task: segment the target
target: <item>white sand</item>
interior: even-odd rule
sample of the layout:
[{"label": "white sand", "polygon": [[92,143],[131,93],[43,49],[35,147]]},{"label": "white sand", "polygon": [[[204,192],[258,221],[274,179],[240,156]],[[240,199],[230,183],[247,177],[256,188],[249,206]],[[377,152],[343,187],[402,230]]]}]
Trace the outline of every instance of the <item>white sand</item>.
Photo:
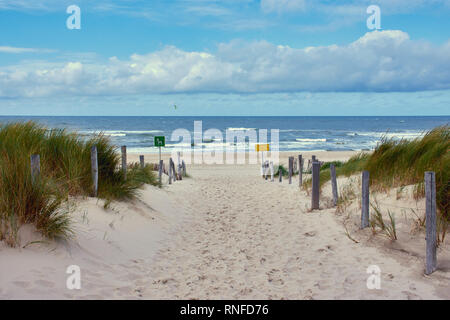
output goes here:
[{"label": "white sand", "polygon": [[[399,240],[393,243],[381,235],[373,236],[371,229],[359,230],[359,203],[353,200],[344,213],[337,213],[335,208],[327,208],[331,192],[329,184],[324,187],[321,202],[322,210],[309,212],[310,198],[305,191],[299,189],[297,178],[291,186],[285,178],[283,183],[264,181],[259,175],[259,167],[254,165],[196,165],[188,167],[188,172],[192,177],[160,189],[148,186],[142,193],[141,200],[134,203],[114,203],[111,210],[103,210],[101,202],[94,199],[78,200],[78,208],[73,212],[77,237],[68,243],[34,243],[20,249],[8,247],[0,242],[0,298],[51,299],[57,298],[110,299],[379,299],[450,299],[450,261],[449,240],[438,253],[438,270],[430,276],[423,276],[425,243],[423,230],[412,230],[413,218],[410,207],[423,214],[424,200],[412,200],[409,187],[399,194],[394,190],[389,194],[376,195],[384,212],[390,209],[397,214]],[[73,264],[81,266],[82,290],[67,290],[66,285],[66,267]],[[381,270],[381,290],[369,290],[366,285],[367,276],[366,270],[369,265],[378,265]],[[353,153],[315,152],[320,160],[345,160]],[[41,238],[28,227],[21,231],[22,244]],[[357,194],[359,187],[357,178],[338,180],[340,188],[352,183]],[[352,237],[360,243],[355,243],[346,236],[344,223]],[[157,155],[146,155],[146,159],[155,162]],[[129,161],[137,161],[137,155],[129,155]],[[286,163],[287,154],[282,154],[282,163]]]}]

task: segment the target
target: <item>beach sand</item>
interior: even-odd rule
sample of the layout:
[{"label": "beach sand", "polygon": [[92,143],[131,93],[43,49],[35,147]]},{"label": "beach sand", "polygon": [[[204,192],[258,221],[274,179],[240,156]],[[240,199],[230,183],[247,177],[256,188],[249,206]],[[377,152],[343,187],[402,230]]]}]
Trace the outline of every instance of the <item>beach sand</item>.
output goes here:
[{"label": "beach sand", "polygon": [[[358,197],[360,186],[358,177],[338,178],[339,189],[350,194],[349,190],[354,189],[356,199],[348,203],[341,213],[330,207],[331,188],[328,182],[323,188],[321,198],[321,210],[310,211],[311,199],[307,192],[299,188],[297,176],[291,186],[285,178],[282,183],[263,180],[259,174],[259,165],[187,165],[189,177],[169,185],[164,175],[164,188],[146,187],[138,200],[131,203],[113,203],[107,211],[103,207],[103,201],[91,198],[74,200],[76,207],[72,214],[77,238],[67,242],[32,242],[43,239],[27,225],[20,230],[21,248],[10,248],[0,242],[0,299],[302,299],[450,299],[450,254],[449,239],[438,251],[438,270],[430,276],[424,276],[425,236],[423,229],[415,228],[414,215],[410,209],[423,216],[424,200],[412,200],[411,188],[370,195],[378,200],[384,214],[389,209],[397,215],[398,240],[393,242],[380,234],[374,235],[371,229],[359,230],[360,212]],[[69,290],[66,286],[66,270],[69,265],[78,265],[81,269],[81,290]],[[377,265],[381,271],[381,289],[367,289],[367,267]],[[313,152],[322,161],[347,160],[355,152]],[[280,162],[286,166],[288,157],[297,153],[280,153]],[[156,162],[158,154],[146,154],[146,161]],[[138,154],[129,154],[128,161],[138,161]],[[309,159],[312,153],[301,152],[305,158]],[[170,155],[164,153],[163,158],[166,162]]]}]

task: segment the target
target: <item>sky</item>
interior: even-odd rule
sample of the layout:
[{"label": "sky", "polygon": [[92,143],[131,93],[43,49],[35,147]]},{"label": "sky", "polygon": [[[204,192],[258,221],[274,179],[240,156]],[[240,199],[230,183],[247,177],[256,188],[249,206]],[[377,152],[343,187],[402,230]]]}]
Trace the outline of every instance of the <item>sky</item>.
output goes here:
[{"label": "sky", "polygon": [[[0,0],[0,115],[253,115],[450,115],[450,0],[217,0],[114,0],[32,0]],[[367,19],[373,15],[366,10],[371,4],[380,8],[380,29],[368,29]],[[66,12],[71,4],[80,8],[80,19],[72,20],[73,11]],[[80,29],[68,29],[67,19],[71,22],[80,21]]]}]

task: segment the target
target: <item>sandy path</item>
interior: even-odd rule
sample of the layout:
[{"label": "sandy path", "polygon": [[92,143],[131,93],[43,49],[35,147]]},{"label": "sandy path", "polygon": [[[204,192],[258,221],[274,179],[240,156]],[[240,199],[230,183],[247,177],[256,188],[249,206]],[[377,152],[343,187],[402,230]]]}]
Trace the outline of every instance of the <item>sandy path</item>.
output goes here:
[{"label": "sandy path", "polygon": [[[140,281],[143,298],[224,299],[373,299],[383,298],[406,299],[437,298],[434,287],[422,277],[421,262],[415,259],[409,263],[403,263],[374,248],[354,243],[347,238],[332,209],[315,212],[308,212],[309,199],[304,192],[300,192],[295,184],[265,182],[254,172],[246,167],[237,167],[233,171],[223,167],[193,169],[192,173],[195,178],[176,183],[169,190],[191,210],[191,217],[173,235],[173,240],[148,263],[152,266],[148,273]],[[367,277],[366,268],[373,264],[379,265],[382,273],[381,290],[368,290],[366,284]],[[189,187],[181,185],[190,183]]]},{"label": "sandy path", "polygon": [[[441,268],[430,277],[423,276],[424,248],[418,248],[413,254],[399,250],[388,250],[379,239],[370,239],[371,230],[352,229],[352,235],[363,241],[354,244],[345,234],[341,216],[337,216],[333,208],[309,212],[310,198],[304,191],[300,191],[296,179],[293,184],[263,181],[259,175],[259,167],[250,165],[234,166],[223,165],[219,166],[188,166],[188,173],[193,177],[162,188],[148,187],[142,191],[141,200],[134,203],[113,203],[113,210],[103,210],[101,201],[92,198],[81,202],[75,214],[77,239],[68,245],[57,243],[31,245],[21,249],[0,246],[0,299],[265,299],[416,299],[437,298],[450,299],[450,256],[448,248],[437,257]],[[66,287],[66,267],[73,264],[80,265],[82,272],[82,289],[69,291]],[[366,282],[369,275],[366,271],[369,265],[378,265],[381,270],[381,290],[367,290]],[[321,199],[321,207],[327,203],[327,185]],[[411,235],[405,234],[400,237],[407,242]],[[424,243],[423,239],[415,237],[415,243]],[[352,220],[358,220],[357,213]],[[400,248],[406,248],[398,241]]]}]

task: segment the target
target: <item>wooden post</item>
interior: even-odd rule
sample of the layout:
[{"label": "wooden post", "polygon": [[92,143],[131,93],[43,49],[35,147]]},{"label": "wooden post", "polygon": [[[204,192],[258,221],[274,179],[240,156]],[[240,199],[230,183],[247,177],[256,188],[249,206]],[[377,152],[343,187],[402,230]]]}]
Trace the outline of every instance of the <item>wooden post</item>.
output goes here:
[{"label": "wooden post", "polygon": [[312,203],[311,208],[312,210],[317,209],[319,209],[320,186],[320,164],[317,162],[313,162],[312,165]]},{"label": "wooden post", "polygon": [[335,165],[330,163],[331,186],[332,185],[333,204],[335,206],[337,206],[338,200],[338,192],[336,176],[336,172]]},{"label": "wooden post", "polygon": [[172,184],[172,178],[173,180],[172,173],[172,158],[170,158],[169,161],[169,184]]},{"label": "wooden post", "polygon": [[261,154],[261,175],[264,179],[264,151],[262,151]]},{"label": "wooden post", "polygon": [[264,166],[264,176],[265,180],[268,180],[269,163],[269,162],[270,161],[265,161]]},{"label": "wooden post", "polygon": [[289,172],[288,170],[289,178],[289,184],[292,184],[293,167],[294,158],[293,157],[289,157]]},{"label": "wooden post", "polygon": [[178,180],[182,180],[182,172],[181,157],[181,153],[179,150],[177,153],[178,162],[177,166],[178,174]]},{"label": "wooden post", "polygon": [[369,182],[370,176],[368,171],[363,171],[362,174],[362,190],[361,217],[361,229],[363,229],[367,227],[369,227],[369,203],[370,205],[369,198]]},{"label": "wooden post", "polygon": [[174,161],[172,159],[171,163],[171,167],[173,179],[174,182],[178,180],[177,177],[177,173],[176,173]]},{"label": "wooden post", "polygon": [[121,148],[122,158],[122,170],[123,172],[124,178],[126,181],[127,175],[127,155],[126,146],[122,146]]},{"label": "wooden post", "polygon": [[140,166],[143,170],[145,166],[145,164],[144,155],[141,155],[139,156],[140,160]]},{"label": "wooden post", "polygon": [[436,206],[436,193],[435,172],[427,171],[425,174],[425,183],[426,205],[426,267],[425,274],[429,275],[434,272],[437,268],[437,255],[436,251],[437,245],[437,229]]},{"label": "wooden post", "polygon": [[31,166],[31,171],[32,183],[36,183],[35,182],[38,178],[40,174],[40,155],[38,154],[34,154],[30,156]]},{"label": "wooden post", "polygon": [[303,168],[303,162],[302,155],[298,155],[298,162],[299,178],[299,187],[301,187],[303,182],[302,180]]},{"label": "wooden post", "polygon": [[162,183],[162,176],[164,164],[163,165],[163,160],[160,160],[159,163],[159,182]]},{"label": "wooden post", "polygon": [[278,170],[279,168],[279,173],[278,171],[279,175],[279,182],[282,182],[282,175],[281,166],[280,164]]},{"label": "wooden post", "polygon": [[316,156],[314,155],[312,155],[312,160],[310,161],[315,162],[316,160]]},{"label": "wooden post", "polygon": [[92,146],[91,149],[91,168],[93,187],[93,196],[96,197],[97,197],[98,193],[98,155],[97,148],[96,146]]},{"label": "wooden post", "polygon": [[274,182],[274,174],[273,161],[271,161],[270,164],[271,180],[271,182]]},{"label": "wooden post", "polygon": [[182,173],[185,177],[186,175],[186,167],[185,162],[186,161],[182,160]]}]

